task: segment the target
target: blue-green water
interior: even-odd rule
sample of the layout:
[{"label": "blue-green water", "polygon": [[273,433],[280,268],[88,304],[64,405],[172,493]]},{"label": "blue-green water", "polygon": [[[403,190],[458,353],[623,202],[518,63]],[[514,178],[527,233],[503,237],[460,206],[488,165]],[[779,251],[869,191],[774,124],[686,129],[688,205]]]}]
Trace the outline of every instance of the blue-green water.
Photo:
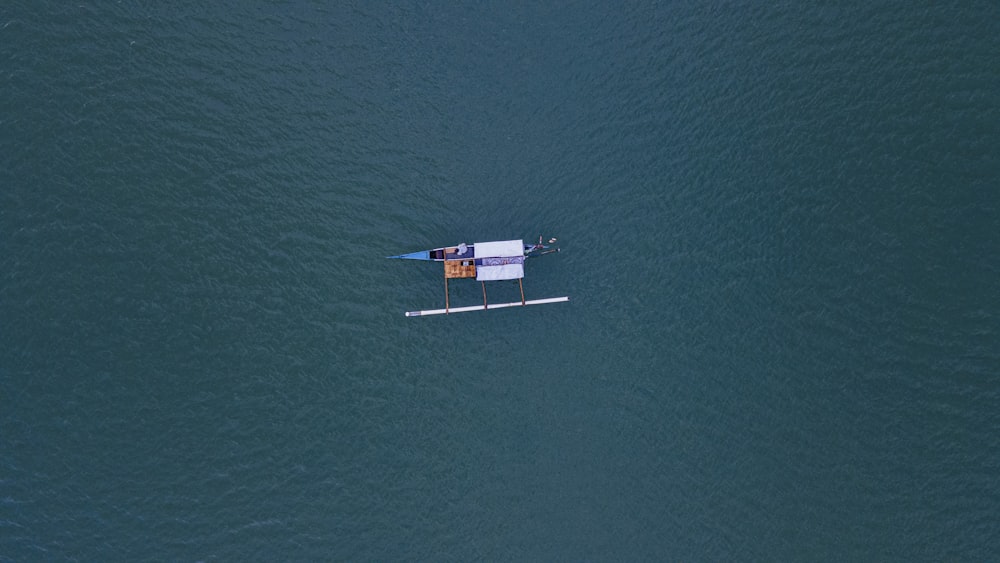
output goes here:
[{"label": "blue-green water", "polygon": [[[556,8],[511,4],[246,2],[188,4],[15,1],[0,15],[0,560],[959,560],[982,561],[1000,557],[1000,193],[1000,10],[994,2],[932,7],[862,3],[833,7],[585,3]],[[569,304],[411,319],[402,312],[444,305],[440,265],[382,260],[387,255],[465,241],[538,237],[558,236],[563,252],[527,263],[526,297],[572,296]],[[451,283],[452,306],[478,303],[478,283]],[[519,298],[516,284],[489,286],[497,302]]]}]

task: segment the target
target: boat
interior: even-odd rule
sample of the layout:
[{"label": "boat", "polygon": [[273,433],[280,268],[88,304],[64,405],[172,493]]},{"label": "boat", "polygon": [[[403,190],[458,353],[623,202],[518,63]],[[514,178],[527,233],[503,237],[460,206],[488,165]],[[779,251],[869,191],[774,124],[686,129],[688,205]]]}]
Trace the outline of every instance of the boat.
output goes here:
[{"label": "boat", "polygon": [[[481,242],[470,244],[460,244],[386,257],[392,259],[402,259],[443,262],[446,295],[445,308],[405,312],[406,317],[424,316],[564,302],[569,300],[568,296],[530,300],[525,300],[523,285],[525,259],[558,252],[560,248],[553,248],[543,243],[540,236],[538,244],[525,245],[522,239],[501,241]],[[451,308],[449,299],[448,280],[459,278],[474,278],[482,283],[483,293],[483,305]],[[513,280],[518,280],[522,300],[508,303],[488,303],[485,281]],[[557,239],[551,238],[549,244],[555,243]]]},{"label": "boat", "polygon": [[[470,244],[461,243],[457,245],[426,250],[386,257],[390,259],[404,259],[432,261],[462,260],[474,255],[476,243]],[[542,243],[540,238],[538,244],[531,245],[519,244],[523,249],[523,256],[528,257],[533,257],[549,253],[548,251],[551,247]],[[477,243],[482,245],[492,243]],[[559,252],[557,248],[552,252]],[[503,243],[512,241],[499,241]]]}]

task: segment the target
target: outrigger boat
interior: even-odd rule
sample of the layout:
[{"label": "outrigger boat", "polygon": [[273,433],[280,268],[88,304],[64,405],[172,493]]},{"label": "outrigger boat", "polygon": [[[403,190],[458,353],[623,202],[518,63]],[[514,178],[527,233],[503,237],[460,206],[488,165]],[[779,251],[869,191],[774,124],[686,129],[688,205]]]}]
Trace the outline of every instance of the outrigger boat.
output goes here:
[{"label": "outrigger boat", "polygon": [[[439,309],[405,312],[408,317],[433,315],[562,302],[569,301],[569,296],[532,300],[525,300],[522,280],[524,276],[524,262],[526,258],[539,256],[559,251],[559,249],[544,245],[541,236],[537,245],[525,245],[523,240],[513,240],[462,244],[387,257],[389,258],[444,262],[446,301],[444,309]],[[483,292],[483,305],[451,308],[449,303],[448,280],[458,278],[474,278],[482,282]],[[487,299],[485,281],[513,280],[517,278],[521,292],[521,301],[517,302],[488,304]],[[556,242],[554,238],[549,240],[549,244]]]}]

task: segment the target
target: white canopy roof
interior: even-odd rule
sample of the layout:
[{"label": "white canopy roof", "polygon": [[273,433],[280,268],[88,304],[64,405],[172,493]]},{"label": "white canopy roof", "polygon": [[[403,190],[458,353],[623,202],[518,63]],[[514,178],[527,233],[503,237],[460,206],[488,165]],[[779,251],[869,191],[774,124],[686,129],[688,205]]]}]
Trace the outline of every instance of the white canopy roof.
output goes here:
[{"label": "white canopy roof", "polygon": [[474,244],[474,257],[477,261],[476,273],[477,280],[490,281],[516,279],[523,278],[524,249],[523,240],[508,240],[510,241],[478,242]]}]

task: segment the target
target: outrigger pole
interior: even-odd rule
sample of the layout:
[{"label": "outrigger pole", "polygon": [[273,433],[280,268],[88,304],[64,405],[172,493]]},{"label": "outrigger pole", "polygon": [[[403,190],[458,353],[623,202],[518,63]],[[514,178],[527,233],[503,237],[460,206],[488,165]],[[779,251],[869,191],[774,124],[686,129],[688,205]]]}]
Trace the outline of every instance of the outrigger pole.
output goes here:
[{"label": "outrigger pole", "polygon": [[480,305],[464,307],[459,307],[447,309],[441,309],[405,312],[405,316],[410,317],[437,315],[449,313],[455,313],[484,310],[491,310],[510,307],[520,307],[522,306],[565,302],[569,301],[569,296],[532,300],[521,302],[499,303],[489,304],[488,309],[486,305]]}]

